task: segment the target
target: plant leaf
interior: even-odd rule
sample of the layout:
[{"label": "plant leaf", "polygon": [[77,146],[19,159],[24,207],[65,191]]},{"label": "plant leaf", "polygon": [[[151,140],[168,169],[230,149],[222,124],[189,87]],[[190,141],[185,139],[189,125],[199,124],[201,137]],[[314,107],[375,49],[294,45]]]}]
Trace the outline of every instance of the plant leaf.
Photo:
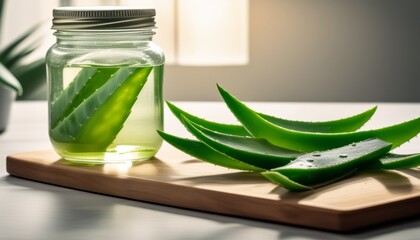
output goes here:
[{"label": "plant leaf", "polygon": [[352,132],[357,130],[363,126],[373,115],[377,111],[377,106],[374,107],[363,112],[352,116],[340,119],[321,122],[313,122],[290,120],[276,117],[260,113],[256,113],[266,120],[276,125],[286,128],[304,132],[314,132],[331,133],[348,132]]},{"label": "plant leaf", "polygon": [[[131,109],[137,99],[139,93],[145,84],[153,67],[131,68],[126,68],[122,68],[118,71],[102,86],[92,94],[76,108],[65,118],[56,125],[50,132],[51,139],[59,144],[68,144],[67,151],[82,152],[89,152],[104,151],[112,142],[122,128],[125,121],[131,112]],[[65,109],[65,104],[61,106]]]},{"label": "plant leaf", "polygon": [[176,148],[196,158],[209,163],[228,168],[233,169],[249,171],[258,172],[264,171],[266,170],[248,164],[233,158],[232,158],[209,147],[203,143],[198,141],[184,138],[177,137],[161,131],[157,130],[158,134],[167,142]]},{"label": "plant leaf", "polygon": [[402,155],[400,154],[388,153],[388,154],[381,158],[371,167],[373,168],[386,169],[390,170],[397,169],[404,169],[416,167],[420,166],[420,153]]},{"label": "plant leaf", "polygon": [[5,47],[0,53],[0,61],[3,62],[4,60],[5,59],[10,58],[10,54],[16,50],[22,42],[28,38],[33,32],[39,28],[40,24],[40,23],[35,25],[28,30],[17,39]]},{"label": "plant leaf", "polygon": [[[281,118],[267,115],[266,114],[255,112],[260,116],[266,120],[276,125],[293,130],[307,132],[322,132],[326,133],[341,132],[349,132],[357,130],[367,122],[373,115],[377,108],[376,106],[372,108],[356,115],[341,119],[322,122],[310,122],[291,120]],[[183,115],[195,123],[214,131],[231,135],[246,136],[252,136],[242,125],[227,124],[209,121],[205,119],[195,116],[184,111],[168,101],[166,101],[169,108],[176,117],[181,121],[181,115]]]},{"label": "plant leaf", "polygon": [[328,181],[344,175],[350,171],[356,170],[370,164],[376,162],[378,158],[385,156],[391,148],[392,144],[375,138],[367,140],[321,152],[308,153],[297,158],[286,165],[272,170],[278,172],[292,180],[301,184],[307,185],[316,184]]},{"label": "plant leaf", "polygon": [[[55,128],[57,124],[61,121],[71,113],[71,111],[75,110],[80,104],[74,104],[72,100],[81,94],[82,89],[86,86],[88,81],[92,79],[92,78],[98,70],[92,67],[90,68],[85,68],[81,69],[73,80],[56,98],[52,98],[50,108],[51,113],[50,120],[50,124],[51,128]],[[82,96],[87,99],[89,96]]]},{"label": "plant leaf", "polygon": [[[41,88],[45,86],[46,82],[46,76],[45,59],[39,59],[28,64],[20,66],[11,70],[11,71],[19,81],[21,83],[23,90],[23,94],[17,97],[17,100],[33,99],[33,93],[35,93]],[[40,95],[41,99],[46,99],[46,93],[45,96],[41,96]]]},{"label": "plant leaf", "polygon": [[266,178],[273,183],[277,185],[279,185],[291,191],[296,191],[294,192],[311,190],[314,189],[310,187],[299,183],[292,180],[286,176],[277,172],[273,171],[269,171],[265,172],[260,173]]},{"label": "plant leaf", "polygon": [[[2,22],[3,18],[2,20],[3,14],[4,4],[4,0],[0,0],[0,21],[2,24],[3,20]],[[2,27],[1,29],[1,23],[0,26],[0,33],[1,31]]]},{"label": "plant leaf", "polygon": [[177,118],[182,124],[182,116],[186,117],[189,120],[202,126],[217,132],[240,136],[251,136],[244,127],[240,125],[228,124],[221,123],[209,121],[205,119],[195,116],[179,108],[167,100],[166,102],[168,106],[171,111]]},{"label": "plant leaf", "polygon": [[385,141],[392,143],[392,148],[396,148],[420,133],[420,117],[412,120],[391,126],[373,130],[343,133],[322,133],[304,132],[287,129],[283,127],[275,125],[266,120],[260,116],[254,111],[241,102],[232,95],[218,85],[220,93],[231,111],[250,133],[255,137],[264,138],[274,145],[285,148],[297,151],[308,152],[331,149],[355,142],[361,141],[371,138],[379,138]]},{"label": "plant leaf", "polygon": [[283,175],[277,172],[273,171],[262,172],[261,174],[266,178],[273,183],[277,185],[279,185],[291,191],[297,192],[302,191],[306,191],[322,187],[333,183],[349,177],[357,172],[357,168],[347,172],[342,175],[338,176],[327,181],[312,185],[304,185],[294,181]]},{"label": "plant leaf", "polygon": [[266,169],[270,169],[282,166],[288,164],[290,161],[295,159],[302,154],[302,153],[280,148],[273,145],[264,139],[230,135],[215,132],[198,125],[184,117],[184,124],[189,131],[201,141],[210,147],[217,151],[251,165]]},{"label": "plant leaf", "polygon": [[20,83],[12,73],[1,63],[0,64],[0,83],[2,83],[6,88],[10,88],[11,90],[16,91],[18,95],[21,95],[23,90],[22,91],[22,87]]},{"label": "plant leaf", "polygon": [[40,45],[39,43],[34,43],[24,48],[17,52],[12,52],[8,55],[3,58],[2,61],[3,63],[8,69],[12,69],[18,67],[19,65],[23,65],[21,63],[23,59],[35,51]]}]

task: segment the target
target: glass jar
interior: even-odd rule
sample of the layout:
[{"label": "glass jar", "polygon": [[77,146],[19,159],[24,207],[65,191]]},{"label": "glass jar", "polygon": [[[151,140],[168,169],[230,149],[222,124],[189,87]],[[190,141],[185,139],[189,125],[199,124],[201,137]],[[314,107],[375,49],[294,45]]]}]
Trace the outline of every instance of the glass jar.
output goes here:
[{"label": "glass jar", "polygon": [[79,163],[96,164],[115,162],[130,162],[151,159],[161,146],[162,140],[155,130],[163,130],[163,106],[162,91],[164,64],[164,55],[161,49],[152,41],[155,13],[154,9],[75,7],[64,7],[53,9],[53,27],[57,41],[49,50],[46,57],[47,66],[49,121],[49,136],[55,151],[66,160]]}]

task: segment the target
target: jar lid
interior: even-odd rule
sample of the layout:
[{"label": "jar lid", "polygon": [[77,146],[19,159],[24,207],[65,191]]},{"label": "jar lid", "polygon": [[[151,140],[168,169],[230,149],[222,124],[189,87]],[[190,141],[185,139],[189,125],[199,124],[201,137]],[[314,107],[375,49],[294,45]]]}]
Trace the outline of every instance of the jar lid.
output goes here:
[{"label": "jar lid", "polygon": [[61,7],[53,9],[53,24],[52,29],[59,30],[106,30],[123,29],[127,30],[132,29],[150,29],[155,27],[155,23],[154,19],[156,14],[155,9],[144,9],[124,7],[99,6],[97,7]]}]

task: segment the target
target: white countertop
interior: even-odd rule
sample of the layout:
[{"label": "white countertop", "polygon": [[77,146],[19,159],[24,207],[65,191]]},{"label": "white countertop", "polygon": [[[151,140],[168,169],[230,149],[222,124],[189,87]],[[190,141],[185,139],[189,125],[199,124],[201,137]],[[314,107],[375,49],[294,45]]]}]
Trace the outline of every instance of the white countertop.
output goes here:
[{"label": "white countertop", "polygon": [[[417,239],[420,234],[420,218],[410,219],[377,227],[361,232],[343,235],[284,225],[218,215],[134,201],[64,188],[17,178],[8,175],[5,166],[5,159],[8,154],[22,152],[50,149],[47,130],[47,102],[18,102],[13,105],[9,127],[0,137],[0,239],[150,239],[310,239]],[[292,119],[309,120],[326,120],[344,117],[363,111],[376,104],[370,103],[250,103],[250,106],[259,111]],[[420,115],[420,103],[403,103],[399,104],[387,103],[379,103],[377,112],[364,129],[376,128],[412,119]],[[222,102],[178,102],[177,105],[194,114],[217,121],[234,122],[234,119]],[[167,109],[165,117],[165,131],[187,137],[187,132],[175,119]],[[399,153],[420,152],[420,139],[418,137],[394,151]]]}]

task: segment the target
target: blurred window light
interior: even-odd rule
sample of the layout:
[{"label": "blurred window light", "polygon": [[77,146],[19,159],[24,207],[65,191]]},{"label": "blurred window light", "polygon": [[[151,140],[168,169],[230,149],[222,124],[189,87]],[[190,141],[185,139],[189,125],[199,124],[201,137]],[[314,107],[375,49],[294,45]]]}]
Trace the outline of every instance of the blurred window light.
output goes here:
[{"label": "blurred window light", "polygon": [[178,0],[177,13],[177,44],[178,62],[182,65],[245,65],[248,61],[248,2],[244,0],[199,0]]},{"label": "blurred window light", "polygon": [[71,0],[71,5],[79,6],[94,5],[112,5],[133,6],[145,8],[155,8],[157,12],[156,20],[158,28],[154,41],[165,50],[167,64],[171,64],[187,66],[213,66],[236,65],[246,65],[249,61],[249,39],[248,35],[249,27],[249,4],[247,0],[143,0]]}]

